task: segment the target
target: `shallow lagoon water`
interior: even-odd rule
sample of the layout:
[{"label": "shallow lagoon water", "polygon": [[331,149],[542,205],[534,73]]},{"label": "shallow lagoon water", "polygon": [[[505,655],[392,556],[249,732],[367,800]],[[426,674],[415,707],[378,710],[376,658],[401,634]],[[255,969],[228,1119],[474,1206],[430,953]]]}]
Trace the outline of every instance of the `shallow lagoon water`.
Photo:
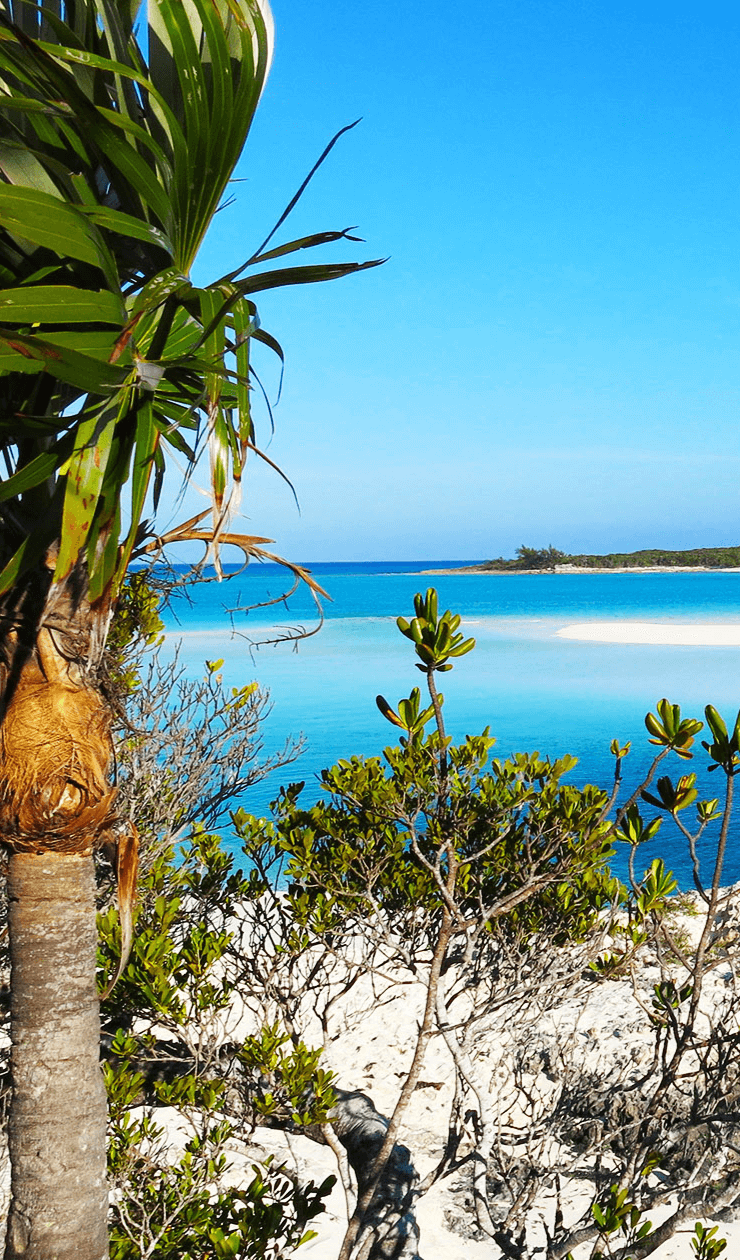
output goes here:
[{"label": "shallow lagoon water", "polygon": [[[225,680],[235,685],[256,678],[271,691],[273,709],[264,731],[266,749],[278,748],[288,735],[304,734],[308,746],[298,762],[251,790],[243,804],[254,813],[264,813],[280,782],[304,778],[307,792],[316,795],[318,771],[341,756],[379,753],[395,733],[376,709],[375,696],[380,692],[393,704],[421,681],[410,646],[394,627],[397,614],[411,615],[413,593],[435,584],[442,606],[462,613],[464,630],[477,638],[477,649],[440,678],[449,732],[456,740],[489,726],[497,738],[497,755],[536,749],[553,757],[569,751],[580,759],[570,781],[610,784],[613,766],[608,745],[614,736],[634,747],[625,765],[625,781],[634,781],[651,757],[643,716],[663,695],[699,718],[707,701],[733,720],[740,706],[740,648],[601,643],[559,639],[556,631],[576,621],[627,620],[740,623],[740,573],[544,575],[540,576],[425,576],[419,570],[443,565],[426,562],[406,565],[315,565],[312,572],[333,596],[322,631],[293,649],[288,645],[250,647],[249,641],[271,636],[273,625],[311,624],[312,603],[303,591],[291,599],[289,608],[230,615],[226,609],[280,592],[280,575],[273,566],[254,567],[230,583],[197,587],[190,604],[178,601],[175,616],[168,614],[168,646],[181,639],[181,659],[190,673],[202,670],[204,660],[223,657]],[[700,748],[692,763],[671,763],[672,775],[698,770],[704,795],[720,793],[720,774],[706,775],[707,760]],[[665,824],[660,847],[684,885],[690,883],[688,859]],[[725,882],[740,880],[740,845],[732,841]]]}]

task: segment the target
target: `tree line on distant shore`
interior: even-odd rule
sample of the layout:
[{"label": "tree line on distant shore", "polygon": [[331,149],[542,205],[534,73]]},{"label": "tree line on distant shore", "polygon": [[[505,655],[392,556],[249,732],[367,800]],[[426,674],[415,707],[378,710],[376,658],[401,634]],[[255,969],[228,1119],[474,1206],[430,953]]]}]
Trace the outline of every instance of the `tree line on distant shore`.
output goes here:
[{"label": "tree line on distant shore", "polygon": [[684,550],[646,549],[629,553],[585,554],[571,555],[551,546],[544,548],[519,547],[513,559],[498,558],[484,561],[479,567],[486,570],[505,571],[552,570],[561,565],[571,565],[584,568],[635,568],[668,567],[727,568],[740,567],[740,546],[734,547],[699,548]]}]

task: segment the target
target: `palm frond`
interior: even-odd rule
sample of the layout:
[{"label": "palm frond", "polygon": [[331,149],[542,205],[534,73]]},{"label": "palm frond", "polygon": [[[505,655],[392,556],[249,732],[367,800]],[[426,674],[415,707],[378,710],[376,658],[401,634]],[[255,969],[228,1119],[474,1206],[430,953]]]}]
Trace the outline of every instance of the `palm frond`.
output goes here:
[{"label": "palm frond", "polygon": [[[381,260],[258,269],[288,254],[358,239],[350,230],[321,232],[266,248],[343,131],[333,138],[269,235],[243,265],[208,286],[193,286],[189,271],[243,148],[270,68],[273,38],[271,13],[265,0],[149,0],[147,58],[135,38],[138,4],[130,0],[5,0],[0,15],[0,441],[8,471],[0,486],[0,514],[5,522],[0,594],[56,540],[55,583],[62,583],[82,560],[87,570],[90,598],[107,602],[114,596],[133,554],[141,554],[143,516],[151,496],[156,505],[171,452],[193,466],[205,445],[210,455],[211,524],[196,533],[219,572],[221,548],[241,537],[231,530],[249,455],[261,456],[254,429],[252,341],[284,359],[278,339],[261,327],[253,295],[269,289],[334,280],[377,265]],[[265,540],[246,540],[243,550],[248,559]],[[122,527],[122,496],[128,486],[127,525]]]}]

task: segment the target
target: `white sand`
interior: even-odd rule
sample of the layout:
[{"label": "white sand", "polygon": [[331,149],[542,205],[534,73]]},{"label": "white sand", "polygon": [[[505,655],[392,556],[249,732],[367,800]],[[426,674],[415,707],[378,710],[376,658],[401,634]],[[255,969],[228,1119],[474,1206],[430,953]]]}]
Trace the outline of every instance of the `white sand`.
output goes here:
[{"label": "white sand", "polygon": [[[467,1048],[484,1088],[492,1093],[497,1125],[516,1124],[524,1094],[540,1116],[546,1133],[547,1119],[567,1079],[630,1080],[649,1065],[654,1047],[649,1005],[660,973],[655,957],[649,952],[631,977],[596,984],[575,982],[575,987],[528,1011],[519,1005],[514,1017],[493,1007],[481,1016],[467,1040]],[[340,1087],[366,1091],[382,1114],[391,1115],[412,1056],[425,995],[424,986],[396,962],[380,967],[373,979],[366,975],[348,990],[342,982],[344,960],[352,954],[345,941],[325,993],[315,982],[304,989],[300,970],[293,975],[302,997],[295,1021],[308,1045],[321,1045],[320,1010],[331,996],[323,1064],[337,1072]],[[504,1260],[500,1248],[474,1231],[470,1164],[463,1158],[472,1149],[475,1128],[466,1106],[476,1106],[472,1094],[463,1104],[461,1163],[414,1204],[421,1235],[419,1254],[425,1260]],[[414,1165],[422,1178],[437,1165],[446,1140],[454,1092],[454,1072],[445,1041],[434,1035],[427,1051],[422,1074],[403,1122],[399,1139],[411,1149]],[[252,1161],[271,1153],[294,1168],[299,1178],[319,1180],[337,1169],[330,1151],[305,1137],[259,1128],[252,1147],[233,1151],[233,1182],[250,1175]],[[561,1173],[562,1208],[567,1224],[575,1224],[596,1190],[580,1169],[578,1152],[558,1141],[533,1136],[530,1154],[533,1161],[557,1159]],[[335,1186],[326,1212],[312,1223],[318,1236],[294,1254],[296,1260],[336,1260],[346,1224],[346,1202],[340,1185]],[[729,951],[704,978],[703,1019],[731,1001],[739,973]],[[532,1257],[542,1256],[545,1220],[552,1224],[555,1204],[546,1190],[527,1213]],[[275,1013],[236,1001],[229,1015],[228,1039],[239,1039]],[[653,1253],[654,1260],[692,1260],[693,1216],[686,1226]],[[677,915],[672,929],[685,935],[684,948],[695,947],[704,923],[695,898],[689,898],[685,912]],[[740,941],[740,885],[722,915],[727,939]],[[740,1219],[719,1222],[719,1236],[728,1240],[727,1260],[740,1256]],[[574,1260],[591,1260],[593,1241],[574,1247]],[[648,1217],[657,1226],[671,1210],[665,1206],[651,1210]],[[452,972],[443,983],[449,994],[455,987]],[[512,1075],[515,1060],[521,1065],[521,1084]]]},{"label": "white sand", "polygon": [[703,623],[693,624],[632,621],[600,621],[570,625],[556,631],[557,637],[592,642],[676,646],[740,646],[740,623]]},{"label": "white sand", "polygon": [[[560,1168],[563,1213],[568,1224],[575,1224],[596,1190],[581,1170],[578,1151],[547,1135],[548,1118],[567,1079],[632,1080],[650,1065],[655,1040],[649,1014],[653,986],[661,976],[653,953],[645,954],[633,975],[603,983],[582,983],[574,972],[575,985],[541,1006],[537,1000],[528,1014],[525,1005],[484,1012],[466,1045],[480,1080],[495,1100],[497,1132],[503,1133],[522,1116],[521,1103],[535,1108],[546,1138],[530,1133],[531,1146],[521,1155],[535,1162],[556,1160]],[[355,955],[345,942],[323,991],[316,978],[305,988],[300,968],[290,971],[302,1002],[296,1010],[296,1025],[309,1045],[321,1045],[321,1009],[328,1019],[324,1065],[337,1071],[340,1087],[365,1091],[383,1114],[390,1116],[412,1057],[425,996],[424,986],[403,968],[380,966],[372,980],[367,974],[353,987],[345,988],[345,962]],[[421,1235],[419,1253],[423,1260],[505,1260],[499,1246],[475,1232],[469,1154],[475,1135],[475,1099],[468,1095],[458,1120],[461,1163],[416,1202],[415,1212]],[[454,1071],[444,1040],[434,1035],[427,1051],[423,1071],[403,1122],[400,1139],[410,1147],[414,1164],[422,1178],[436,1166],[446,1142],[454,1093]],[[294,1171],[301,1182],[339,1173],[333,1151],[305,1136],[259,1126],[248,1146],[234,1139],[229,1145],[224,1185],[250,1184],[254,1162],[271,1156]],[[323,1213],[312,1224],[318,1235],[291,1255],[297,1260],[336,1260],[346,1227],[347,1203],[339,1180]],[[237,997],[230,1011],[221,1011],[208,1030],[217,1040],[239,1040],[276,1014],[268,996],[264,1007]],[[704,980],[702,1018],[727,1009],[739,978],[733,953],[722,949]],[[181,1151],[200,1118],[162,1106],[153,1113],[173,1152]],[[532,1260],[543,1255],[545,1220],[552,1224],[556,1206],[548,1190],[533,1205],[527,1216]],[[653,1260],[695,1260],[691,1244],[694,1216],[685,1227],[653,1253]],[[684,935],[684,948],[696,947],[704,921],[693,896],[671,926]],[[728,945],[740,939],[740,884],[730,894],[721,918]],[[728,1245],[722,1260],[740,1257],[740,1219],[716,1222]],[[0,1147],[0,1210],[9,1190]],[[574,1260],[591,1260],[592,1241],[574,1247]],[[658,1226],[669,1208],[652,1209],[648,1217]],[[453,971],[443,981],[449,995],[454,987]],[[246,907],[239,916],[248,927],[250,912]],[[512,1074],[516,1059],[522,1076]]]}]

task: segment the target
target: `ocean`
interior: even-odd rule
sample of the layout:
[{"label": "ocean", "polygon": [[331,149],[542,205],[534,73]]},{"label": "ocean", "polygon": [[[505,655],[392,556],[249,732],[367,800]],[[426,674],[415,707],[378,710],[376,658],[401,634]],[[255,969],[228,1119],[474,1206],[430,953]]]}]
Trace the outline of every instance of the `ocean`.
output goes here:
[{"label": "ocean", "polygon": [[[332,598],[324,603],[325,623],[318,633],[295,643],[267,642],[287,633],[316,627],[315,607],[304,587],[285,604],[254,607],[286,590],[286,574],[275,565],[255,565],[226,583],[210,582],[191,588],[189,600],[178,598],[166,615],[167,651],[178,645],[183,666],[191,675],[203,671],[205,660],[224,659],[222,673],[230,686],[256,680],[271,693],[272,708],[262,734],[266,753],[279,749],[288,737],[303,735],[306,749],[295,763],[252,788],[242,803],[251,813],[264,814],[280,783],[304,779],[306,795],[318,793],[317,773],[340,757],[375,754],[394,741],[394,732],[378,711],[374,698],[380,692],[392,705],[423,680],[415,668],[411,646],[395,627],[396,615],[412,616],[414,593],[431,585],[438,589],[440,606],[461,614],[465,632],[476,637],[476,649],[438,679],[444,693],[447,731],[456,740],[489,726],[497,739],[496,756],[536,750],[553,758],[569,751],[579,760],[568,781],[610,787],[614,769],[608,745],[614,737],[633,746],[624,768],[625,784],[636,782],[651,760],[644,716],[664,695],[689,715],[703,717],[704,704],[713,703],[731,724],[740,706],[740,647],[665,646],[574,641],[557,637],[557,630],[582,621],[740,622],[740,572],[504,575],[424,575],[421,570],[451,567],[466,561],[431,561],[307,565]],[[690,864],[682,842],[667,821],[644,861],[663,855],[683,886],[690,886]],[[671,759],[660,773],[698,772],[703,795],[721,793],[721,772],[707,776],[707,759],[697,740],[695,759],[688,764]],[[735,825],[723,882],[740,881],[740,848]],[[703,868],[709,873],[713,836],[708,832],[701,845]]]}]

